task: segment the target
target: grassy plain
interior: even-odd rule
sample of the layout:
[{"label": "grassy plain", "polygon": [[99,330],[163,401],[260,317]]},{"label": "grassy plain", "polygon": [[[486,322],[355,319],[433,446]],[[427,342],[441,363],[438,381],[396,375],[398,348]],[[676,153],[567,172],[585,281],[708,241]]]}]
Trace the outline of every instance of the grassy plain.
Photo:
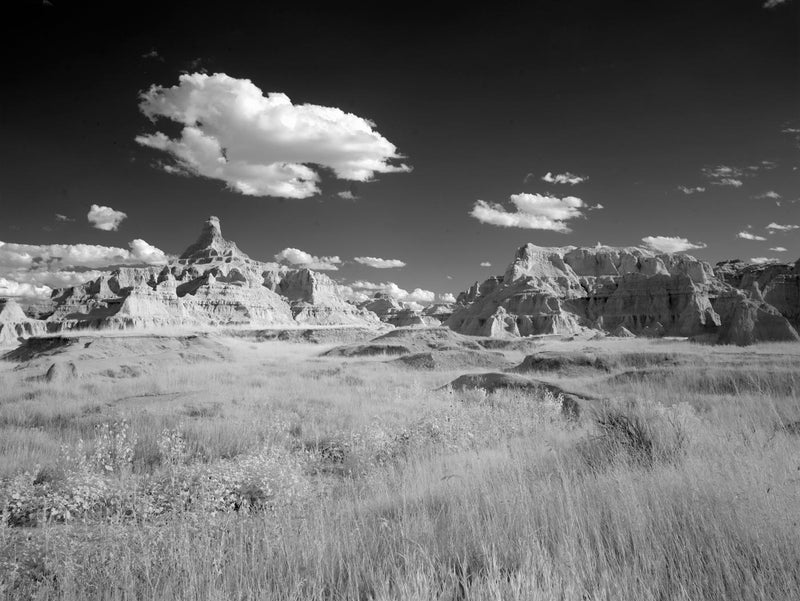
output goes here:
[{"label": "grassy plain", "polygon": [[[532,342],[530,349],[503,350],[510,368],[532,351],[556,358],[547,369],[524,374],[605,399],[585,403],[579,420],[563,418],[558,400],[542,391],[454,392],[440,387],[475,368],[440,371],[410,369],[383,357],[323,357],[324,346],[207,335],[185,341],[105,337],[43,356],[0,363],[0,599],[376,599],[524,599],[605,600],[796,599],[800,584],[800,350],[797,345],[773,344],[746,348],[701,346],[679,341],[554,339]],[[41,378],[51,363],[74,361],[79,377]],[[571,360],[589,355],[594,363]]]}]

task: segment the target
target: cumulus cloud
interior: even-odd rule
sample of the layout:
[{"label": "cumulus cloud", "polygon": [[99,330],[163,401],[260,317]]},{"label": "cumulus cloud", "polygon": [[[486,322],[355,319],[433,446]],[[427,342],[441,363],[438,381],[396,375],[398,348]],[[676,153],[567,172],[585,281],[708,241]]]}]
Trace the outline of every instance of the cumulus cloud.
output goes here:
[{"label": "cumulus cloud", "polygon": [[744,177],[746,174],[744,170],[737,167],[733,167],[724,165],[703,168],[702,172],[705,177],[709,179],[712,185],[734,187],[740,187],[744,184],[740,178]]},{"label": "cumulus cloud", "polygon": [[586,181],[590,178],[583,176],[577,175],[569,172],[554,174],[551,172],[547,172],[542,178],[543,181],[550,183],[575,185]]},{"label": "cumulus cloud", "polygon": [[490,267],[492,266],[491,262],[487,261],[483,261],[485,262],[481,262],[480,265],[482,267]]},{"label": "cumulus cloud", "polygon": [[641,239],[646,246],[654,251],[666,253],[677,253],[684,252],[688,250],[706,248],[706,244],[701,242],[697,243],[692,243],[686,238],[680,237],[658,236],[648,236]]},{"label": "cumulus cloud", "polygon": [[124,212],[115,210],[109,207],[92,204],[90,210],[87,215],[88,220],[94,228],[106,231],[116,231],[121,223],[127,216]]},{"label": "cumulus cloud", "polygon": [[758,199],[764,199],[779,200],[783,197],[780,194],[774,191],[770,190],[752,197]]},{"label": "cumulus cloud", "polygon": [[400,260],[394,259],[385,259],[373,257],[355,257],[354,260],[359,263],[378,269],[396,268],[405,267],[406,263]]},{"label": "cumulus cloud", "polygon": [[772,222],[766,226],[766,229],[774,231],[790,231],[800,229],[800,225],[788,224],[782,225],[784,224],[779,224]]},{"label": "cumulus cloud", "polygon": [[764,257],[752,257],[751,259],[750,257],[750,262],[756,264],[763,264],[768,263],[777,262],[777,259]]},{"label": "cumulus cloud", "polygon": [[706,188],[701,186],[692,187],[682,186],[678,186],[678,190],[682,192],[687,195],[690,195],[696,193],[701,193],[706,191]]},{"label": "cumulus cloud", "polygon": [[284,262],[296,266],[316,270],[325,270],[334,271],[338,270],[338,264],[342,264],[339,256],[324,256],[320,257],[314,256],[304,251],[294,248],[286,248],[274,256],[278,262]]},{"label": "cumulus cloud", "polygon": [[439,295],[439,301],[446,303],[455,303],[456,301],[456,297],[451,293],[445,293]]},{"label": "cumulus cloud", "polygon": [[412,302],[429,303],[435,301],[435,294],[434,292],[417,288],[410,292],[401,288],[393,282],[379,283],[374,283],[366,281],[356,281],[351,284],[352,289],[368,290],[385,294],[399,301],[408,302]]},{"label": "cumulus cloud", "polygon": [[136,136],[137,143],[168,153],[174,160],[170,171],[202,176],[223,181],[230,188],[244,195],[305,198],[318,193],[319,176],[308,164],[329,168],[340,179],[365,182],[371,180],[375,173],[409,172],[410,166],[392,163],[402,157],[392,143],[374,130],[375,123],[336,108],[309,104],[293,104],[287,95],[275,91],[266,95],[248,79],[237,79],[222,73],[213,74],[193,73],[180,76],[178,85],[168,88],[154,85],[141,95],[140,110],[153,121],[162,117],[181,124],[183,128],[179,137],[171,138],[161,132]]},{"label": "cumulus cloud", "polygon": [[35,245],[0,242],[0,270],[26,268],[46,268],[52,270],[70,267],[100,268],[115,265],[158,264],[166,263],[167,257],[161,250],[140,239],[129,242],[129,250],[99,245],[78,244],[70,245],[65,244]]},{"label": "cumulus cloud", "polygon": [[759,236],[745,230],[738,232],[737,237],[742,239],[754,241],[765,241],[766,239],[765,237]]},{"label": "cumulus cloud", "polygon": [[566,222],[583,216],[582,209],[586,209],[587,205],[579,198],[571,196],[560,198],[536,194],[521,193],[509,196],[515,211],[509,211],[500,204],[488,203],[482,200],[476,202],[470,214],[481,222],[504,227],[516,227],[530,229],[550,230],[565,233],[571,231]]},{"label": "cumulus cloud", "polygon": [[774,252],[787,252],[787,248],[779,246],[770,248],[768,249]]},{"label": "cumulus cloud", "polygon": [[70,245],[61,244],[45,245],[35,245],[0,242],[0,296],[15,296],[48,297],[53,289],[74,286],[97,278],[103,273],[96,269],[122,265],[163,264],[168,260],[164,252],[141,239],[129,242],[129,250],[121,248],[82,244]]},{"label": "cumulus cloud", "polygon": [[359,197],[355,195],[352,191],[348,190],[344,190],[346,191],[341,191],[337,193],[337,197],[338,196],[343,199],[348,200],[357,200]]}]

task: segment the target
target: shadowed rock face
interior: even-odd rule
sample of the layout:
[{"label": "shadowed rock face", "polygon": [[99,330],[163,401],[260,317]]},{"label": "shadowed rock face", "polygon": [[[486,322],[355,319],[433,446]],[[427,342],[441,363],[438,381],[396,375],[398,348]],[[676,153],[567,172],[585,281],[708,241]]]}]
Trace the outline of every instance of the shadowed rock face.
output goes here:
[{"label": "shadowed rock face", "polygon": [[445,324],[464,334],[505,337],[545,334],[572,334],[587,328],[612,333],[623,332],[649,336],[706,336],[741,345],[763,340],[797,340],[797,332],[788,320],[798,308],[798,301],[783,279],[776,277],[769,294],[785,299],[786,310],[776,313],[767,298],[752,298],[719,278],[708,264],[687,255],[655,254],[642,248],[544,248],[529,244],[520,248],[502,277],[494,276],[458,296],[459,307]]}]

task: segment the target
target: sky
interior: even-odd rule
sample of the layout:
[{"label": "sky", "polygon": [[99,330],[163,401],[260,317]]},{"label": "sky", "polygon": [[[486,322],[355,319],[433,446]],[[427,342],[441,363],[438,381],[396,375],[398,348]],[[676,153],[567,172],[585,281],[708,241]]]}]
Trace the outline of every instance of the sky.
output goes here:
[{"label": "sky", "polygon": [[798,0],[537,1],[468,7],[456,2],[397,5],[378,11],[374,3],[312,8],[309,4],[168,2],[9,1],[0,28],[6,58],[0,100],[0,207],[0,294],[32,293],[83,279],[108,264],[162,262],[194,241],[206,216],[218,215],[225,235],[253,258],[321,268],[342,284],[384,284],[383,289],[407,291],[407,300],[427,300],[429,290],[442,299],[505,269],[519,245],[632,246],[686,252],[712,263],[726,259],[794,261],[800,254],[800,7]]}]

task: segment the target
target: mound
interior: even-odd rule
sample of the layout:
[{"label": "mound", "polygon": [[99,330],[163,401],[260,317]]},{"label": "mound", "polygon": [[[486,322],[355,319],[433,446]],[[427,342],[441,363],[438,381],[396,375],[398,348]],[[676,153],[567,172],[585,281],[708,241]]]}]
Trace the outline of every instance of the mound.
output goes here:
[{"label": "mound", "polygon": [[78,344],[78,338],[58,336],[51,337],[34,337],[25,339],[17,348],[5,354],[2,358],[9,361],[23,362],[32,360],[41,357],[60,353],[67,347]]},{"label": "mound", "polygon": [[401,357],[392,361],[392,363],[413,369],[428,370],[450,370],[473,367],[484,368],[501,368],[506,366],[507,362],[504,356],[500,353],[487,351],[461,350],[446,350],[412,354]]},{"label": "mound", "polygon": [[432,351],[482,351],[483,347],[477,342],[469,337],[458,334],[447,328],[441,327],[434,328],[399,328],[377,337],[365,344],[349,345],[332,349],[324,354],[332,356],[371,356],[383,354],[391,355],[425,353]]},{"label": "mound", "polygon": [[350,344],[371,339],[376,334],[375,329],[371,328],[351,327],[343,327],[314,328],[302,329],[276,329],[254,330],[232,330],[223,332],[233,337],[242,338],[259,342],[270,341],[277,341],[297,343],[328,344]]},{"label": "mound", "polygon": [[513,369],[518,372],[533,371],[556,372],[568,372],[573,373],[588,370],[610,371],[613,366],[606,357],[600,355],[583,353],[539,353],[526,356],[520,365]]}]

